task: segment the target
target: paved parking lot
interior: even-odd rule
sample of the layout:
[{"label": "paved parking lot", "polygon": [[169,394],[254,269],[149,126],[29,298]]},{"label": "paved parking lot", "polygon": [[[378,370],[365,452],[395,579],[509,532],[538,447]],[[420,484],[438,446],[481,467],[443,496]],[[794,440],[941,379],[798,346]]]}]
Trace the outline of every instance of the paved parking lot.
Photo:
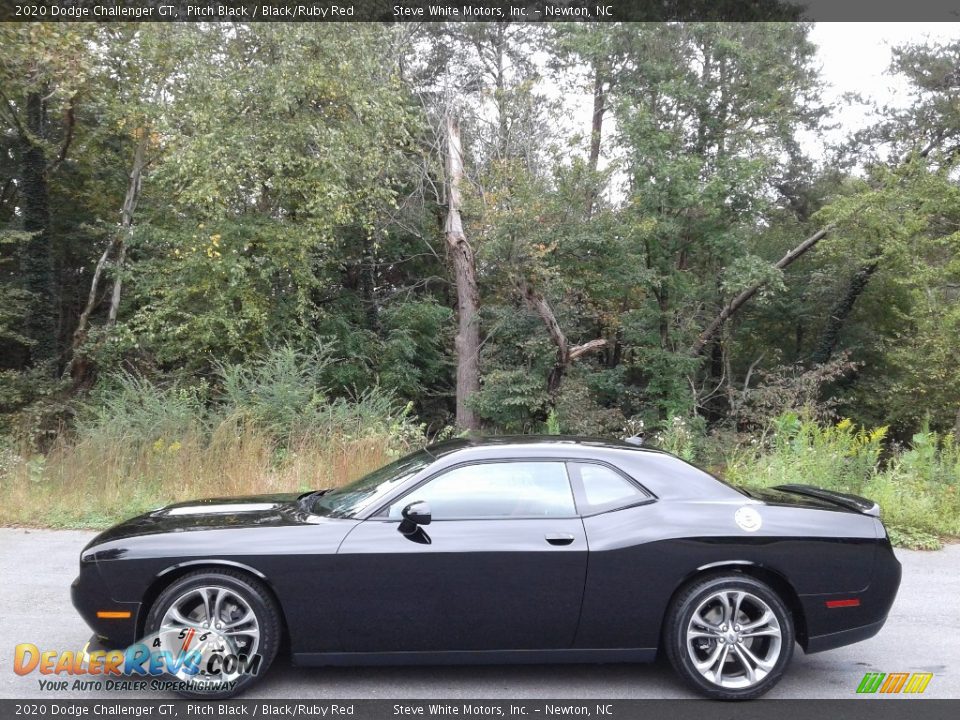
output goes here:
[{"label": "paved parking lot", "polygon": [[[295,668],[282,659],[246,697],[371,699],[414,698],[484,699],[565,698],[683,698],[692,696],[674,677],[663,660],[652,665],[353,668]],[[783,681],[769,694],[769,698],[850,698],[865,671],[935,673],[924,696],[936,698],[960,698],[960,545],[952,545],[937,553],[897,551],[904,568],[901,590],[885,628],[875,638],[859,644],[807,657],[799,648]],[[40,693],[36,675],[20,677],[11,670],[15,644],[28,641],[46,649],[80,649],[90,637],[89,630],[70,605],[69,586],[76,574],[79,550],[94,534],[75,531],[47,531],[0,528],[0,698],[106,697],[107,693]],[[132,694],[112,693],[116,697],[136,697]]]}]

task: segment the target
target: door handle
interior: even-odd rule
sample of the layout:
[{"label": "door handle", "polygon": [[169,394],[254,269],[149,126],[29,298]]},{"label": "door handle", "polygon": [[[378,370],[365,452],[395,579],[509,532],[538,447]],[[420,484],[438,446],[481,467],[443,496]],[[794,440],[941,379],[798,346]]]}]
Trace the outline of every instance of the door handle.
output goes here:
[{"label": "door handle", "polygon": [[574,535],[566,533],[560,533],[556,534],[549,534],[545,536],[546,541],[552,545],[561,546],[570,545],[574,540]]}]

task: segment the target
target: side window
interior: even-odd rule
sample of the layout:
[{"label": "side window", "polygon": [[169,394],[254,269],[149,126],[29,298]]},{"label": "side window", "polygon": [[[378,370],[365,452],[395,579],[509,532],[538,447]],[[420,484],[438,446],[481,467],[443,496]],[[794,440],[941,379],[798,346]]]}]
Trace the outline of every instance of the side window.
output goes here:
[{"label": "side window", "polygon": [[651,497],[644,490],[620,474],[607,466],[589,463],[575,463],[573,465],[579,477],[586,507],[579,508],[583,514],[619,508],[645,501]]},{"label": "side window", "polygon": [[577,514],[564,462],[536,461],[511,462],[507,461],[474,464],[455,468],[430,480],[391,505],[388,510],[388,518],[399,519],[403,508],[412,502],[425,500],[430,506],[433,520],[504,518],[572,517]]}]

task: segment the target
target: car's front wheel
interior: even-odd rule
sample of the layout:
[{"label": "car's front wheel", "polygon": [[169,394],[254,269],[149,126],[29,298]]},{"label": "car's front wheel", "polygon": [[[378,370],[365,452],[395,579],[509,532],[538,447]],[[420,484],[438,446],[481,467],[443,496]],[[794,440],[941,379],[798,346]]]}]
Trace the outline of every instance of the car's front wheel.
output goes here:
[{"label": "car's front wheel", "polygon": [[157,655],[165,656],[167,675],[176,682],[174,690],[183,696],[212,699],[230,697],[245,689],[265,673],[276,655],[280,640],[281,624],[278,609],[270,594],[260,582],[243,573],[230,570],[203,570],[187,574],[170,584],[159,596],[152,607],[146,621],[146,640]]},{"label": "car's front wheel", "polygon": [[790,612],[775,592],[764,583],[744,575],[711,576],[695,582],[679,593],[668,613],[664,637],[667,654],[673,667],[683,679],[701,693],[715,699],[732,700],[752,699],[766,693],[779,681],[792,656],[794,640],[794,630]]}]

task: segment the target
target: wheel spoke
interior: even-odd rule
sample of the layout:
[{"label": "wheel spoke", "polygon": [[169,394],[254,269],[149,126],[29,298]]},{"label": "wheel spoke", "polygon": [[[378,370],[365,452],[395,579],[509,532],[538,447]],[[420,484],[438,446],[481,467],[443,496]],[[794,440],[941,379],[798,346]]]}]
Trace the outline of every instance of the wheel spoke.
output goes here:
[{"label": "wheel spoke", "polygon": [[199,593],[203,599],[204,613],[205,615],[204,620],[209,623],[212,619],[212,613],[209,588],[200,588]]},{"label": "wheel spoke", "polygon": [[746,674],[748,682],[752,684],[757,680],[755,668],[739,643],[733,646],[736,655]]},{"label": "wheel spoke", "polygon": [[775,662],[768,662],[757,657],[749,648],[744,645],[740,645],[740,649],[745,655],[748,660],[753,663],[755,667],[768,672],[773,668]]},{"label": "wheel spoke", "polygon": [[700,614],[696,613],[691,619],[690,628],[688,629],[687,636],[688,641],[697,638],[710,638],[714,639],[719,636],[720,632],[719,626],[713,624],[708,621]]},{"label": "wheel spoke", "polygon": [[737,623],[740,614],[742,602],[746,595],[744,592],[736,592],[730,619],[730,624]]},{"label": "wheel spoke", "polygon": [[732,609],[729,595],[726,593],[721,593],[718,598],[721,604],[722,614],[722,623],[726,625],[732,622]]},{"label": "wheel spoke", "polygon": [[247,629],[221,631],[219,635],[226,636],[241,636],[246,637],[259,638],[259,629],[255,628]]},{"label": "wheel spoke", "polygon": [[719,633],[719,626],[708,621],[699,613],[695,613],[691,620],[691,623],[707,630],[713,633]]},{"label": "wheel spoke", "polygon": [[695,661],[695,666],[701,673],[706,675],[714,666],[718,659],[725,649],[724,645],[718,643],[715,648],[705,661]]},{"label": "wheel spoke", "polygon": [[686,651],[696,671],[712,684],[729,689],[741,689],[755,686],[768,676],[781,657],[782,639],[781,621],[768,603],[750,591],[728,586],[705,596],[689,617],[686,629]]},{"label": "wheel spoke", "polygon": [[778,628],[772,626],[748,632],[742,632],[741,636],[745,639],[764,636],[781,637],[781,632],[779,628]]},{"label": "wheel spoke", "polygon": [[172,606],[166,615],[176,623],[176,628],[187,627],[202,630],[203,628],[201,623],[189,619],[182,614],[176,606]]},{"label": "wheel spoke", "polygon": [[768,608],[764,607],[764,611],[761,617],[757,620],[742,626],[741,630],[744,633],[750,632],[769,624],[775,618],[773,614]]},{"label": "wheel spoke", "polygon": [[224,599],[228,594],[226,590],[218,590],[214,600],[211,618],[211,623],[217,623],[221,622],[221,607]]},{"label": "wheel spoke", "polygon": [[723,645],[721,655],[717,662],[713,671],[714,681],[718,684],[722,684],[723,680],[723,672],[730,650],[730,645]]},{"label": "wheel spoke", "polygon": [[245,615],[239,619],[224,624],[224,630],[230,630],[235,629],[249,622],[257,620],[252,610],[248,609]]}]

